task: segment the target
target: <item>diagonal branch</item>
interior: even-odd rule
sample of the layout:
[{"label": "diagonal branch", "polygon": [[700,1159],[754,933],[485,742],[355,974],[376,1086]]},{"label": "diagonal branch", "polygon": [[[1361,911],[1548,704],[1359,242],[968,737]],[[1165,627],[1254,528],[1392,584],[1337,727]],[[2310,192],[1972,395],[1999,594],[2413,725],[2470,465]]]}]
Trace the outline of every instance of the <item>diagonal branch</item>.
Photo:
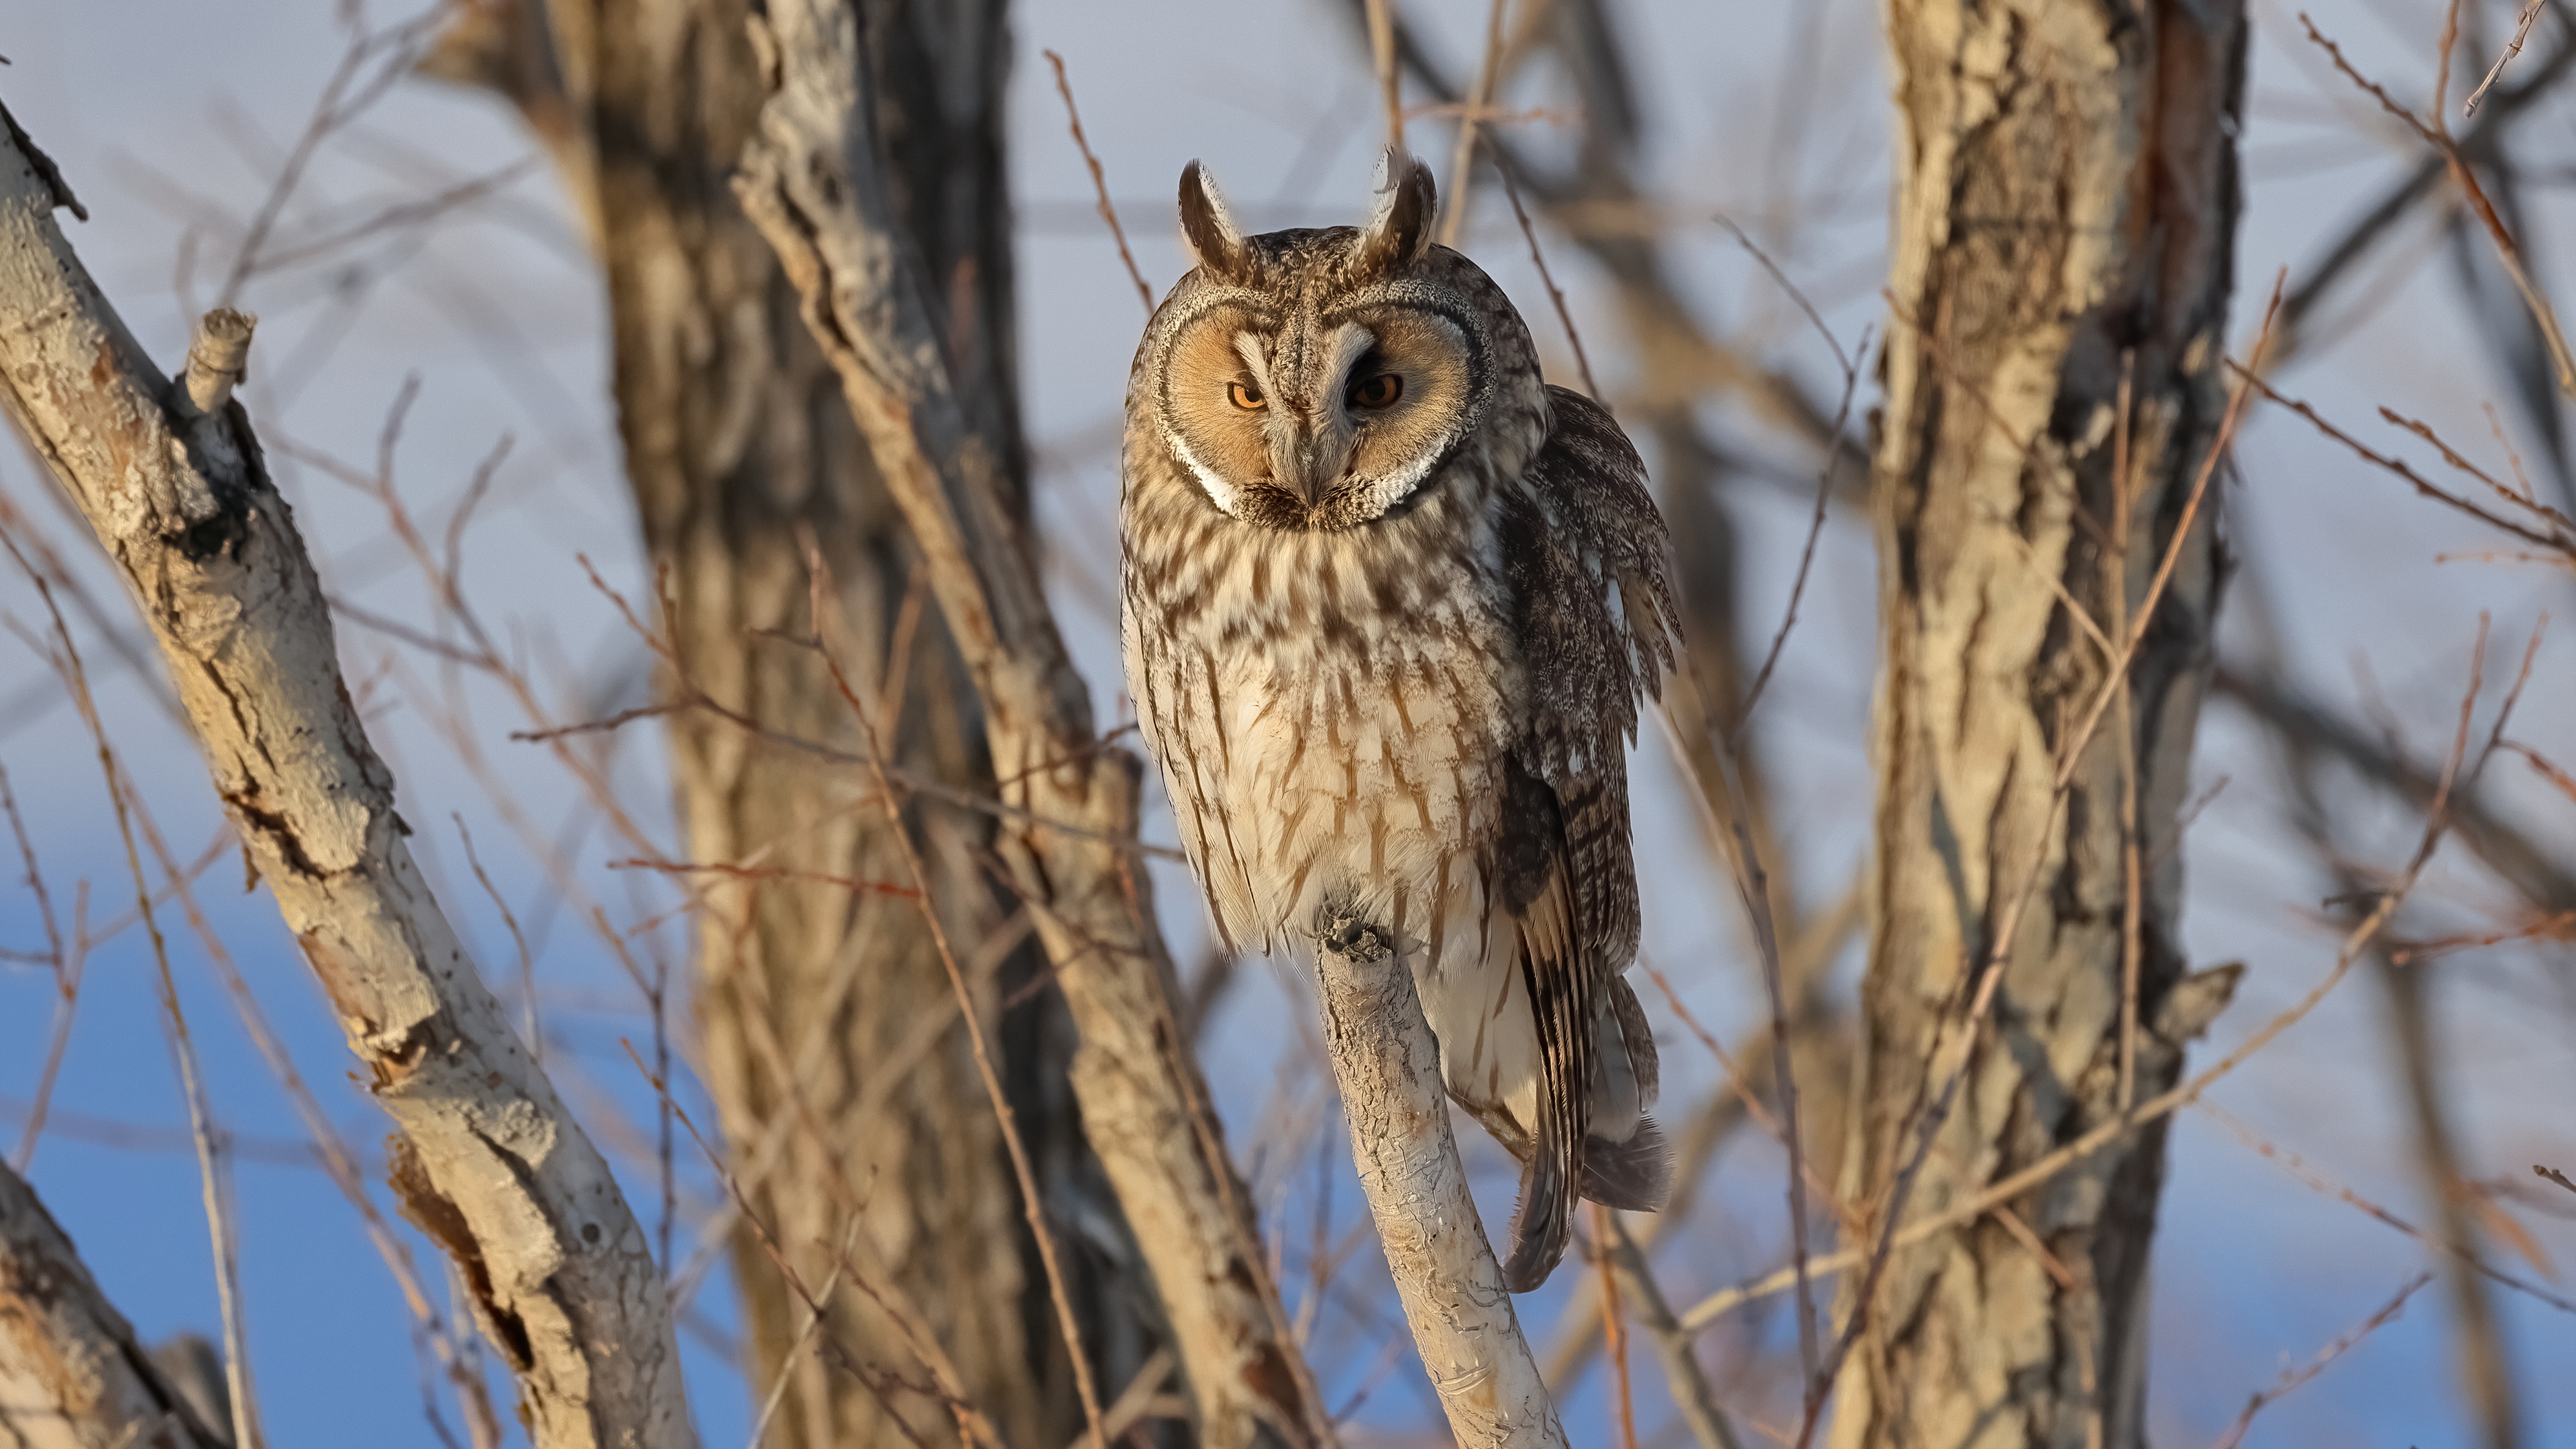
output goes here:
[{"label": "diagonal branch", "polygon": [[0,1429],[10,1430],[10,1443],[37,1449],[82,1449],[94,1445],[131,1445],[153,1449],[228,1449],[225,1437],[207,1426],[144,1350],[126,1320],[107,1300],[70,1241],[23,1178],[0,1162]]},{"label": "diagonal branch", "polygon": [[1020,524],[1005,503],[1007,456],[977,402],[952,382],[923,266],[895,218],[869,66],[848,0],[774,0],[751,34],[770,93],[736,179],[736,193],[801,295],[804,318],[841,378],[846,402],[922,553],[924,569],[985,712],[988,743],[1005,804],[1089,833],[1003,828],[999,846],[1042,937],[1083,1040],[1071,1072],[1086,1128],[1149,1263],[1198,1408],[1203,1442],[1232,1449],[1266,1432],[1293,1446],[1329,1446],[1336,1436],[1300,1354],[1173,1005],[1176,978],[1130,850],[1137,824],[1140,766],[1126,751],[1099,748],[1086,687],[1066,655]]},{"label": "diagonal branch", "polygon": [[608,1166],[508,1025],[411,857],[388,769],[370,746],[338,667],[331,623],[312,565],[231,390],[252,320],[232,311],[212,313],[180,387],[168,383],[91,279],[50,215],[60,196],[13,124],[0,148],[0,403],[95,529],[152,629],[230,816],[328,995],[376,1096],[403,1131],[395,1154],[397,1191],[459,1267],[487,1333],[519,1374],[533,1442],[546,1448],[615,1444],[680,1449],[695,1444],[662,1279]]}]

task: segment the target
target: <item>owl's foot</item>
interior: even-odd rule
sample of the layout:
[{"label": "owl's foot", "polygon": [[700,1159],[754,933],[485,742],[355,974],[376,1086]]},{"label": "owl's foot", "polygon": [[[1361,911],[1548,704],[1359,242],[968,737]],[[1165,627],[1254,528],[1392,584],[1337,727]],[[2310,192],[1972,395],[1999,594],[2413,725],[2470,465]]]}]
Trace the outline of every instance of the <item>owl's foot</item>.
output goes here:
[{"label": "owl's foot", "polygon": [[1316,912],[1313,924],[1319,946],[1357,964],[1374,964],[1391,952],[1385,934],[1361,913],[1355,902],[1345,899],[1326,899]]}]

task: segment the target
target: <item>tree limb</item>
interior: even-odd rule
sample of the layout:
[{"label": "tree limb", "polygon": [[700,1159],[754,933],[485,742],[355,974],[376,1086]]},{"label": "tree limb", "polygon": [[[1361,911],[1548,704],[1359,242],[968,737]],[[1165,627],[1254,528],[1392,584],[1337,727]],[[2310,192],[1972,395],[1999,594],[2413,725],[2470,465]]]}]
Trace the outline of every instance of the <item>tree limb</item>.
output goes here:
[{"label": "tree limb", "polygon": [[14,1445],[40,1449],[228,1449],[228,1439],[206,1425],[152,1359],[78,1257],[77,1250],[24,1180],[0,1161],[0,1424]]},{"label": "tree limb", "polygon": [[1410,972],[1386,944],[1386,937],[1346,902],[1327,901],[1317,917],[1316,970],[1329,1047],[1358,1171],[1417,1349],[1461,1449],[1562,1449],[1566,1440],[1482,1227],[1451,1130],[1437,1044],[1425,1019]]},{"label": "tree limb", "polygon": [[1136,835],[1140,766],[1125,750],[1098,749],[1087,691],[1065,652],[1020,526],[1004,503],[1005,462],[972,398],[954,387],[929,286],[890,197],[870,68],[848,0],[774,0],[752,29],[771,94],[735,182],[744,209],[774,247],[802,300],[805,319],[841,377],[847,403],[922,551],[924,568],[985,711],[988,744],[1006,804],[1092,832],[1084,836],[1003,827],[1000,849],[1039,930],[1083,1039],[1071,1073],[1088,1133],[1149,1262],[1199,1413],[1203,1442],[1224,1449],[1250,1443],[1263,1428],[1294,1445],[1331,1445],[1335,1437],[1295,1342],[1173,1006],[1175,979],[1142,879],[1119,844]]},{"label": "tree limb", "polygon": [[695,1445],[662,1280],[607,1165],[514,1034],[410,856],[389,770],[370,746],[339,670],[330,620],[309,557],[265,471],[245,414],[218,376],[247,343],[248,317],[210,314],[184,387],[166,381],[91,279],[50,215],[61,197],[11,126],[0,156],[0,402],[97,531],[157,640],[229,813],[373,1079],[371,1090],[402,1129],[392,1178],[406,1209],[458,1264],[486,1332],[520,1376],[534,1443],[547,1448],[617,1444],[677,1449]]}]

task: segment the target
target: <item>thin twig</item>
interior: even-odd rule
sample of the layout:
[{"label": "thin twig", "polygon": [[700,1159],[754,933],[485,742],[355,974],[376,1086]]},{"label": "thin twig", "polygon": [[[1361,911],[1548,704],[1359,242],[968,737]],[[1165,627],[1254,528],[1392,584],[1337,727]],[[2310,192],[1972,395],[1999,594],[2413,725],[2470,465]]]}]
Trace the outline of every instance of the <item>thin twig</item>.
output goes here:
[{"label": "thin twig", "polygon": [[[420,46],[448,21],[447,5],[439,4],[410,19],[380,31],[356,30],[317,102],[307,125],[285,160],[247,228],[213,304],[217,310],[234,306],[242,286],[259,266],[262,247],[303,178],[303,174],[323,142],[384,96],[398,80],[412,73]],[[360,84],[361,76],[370,61],[389,54],[390,58]]]},{"label": "thin twig", "polygon": [[451,812],[451,818],[457,827],[471,871],[495,906],[511,936],[517,954],[523,1003],[524,1029],[532,1059],[542,1068],[543,1062],[543,1039],[538,1013],[539,1008],[534,977],[534,961],[528,943],[506,901],[483,868],[475,852],[470,833],[459,813]]},{"label": "thin twig", "polygon": [[58,998],[31,1111],[13,1165],[22,1176],[27,1172],[43,1128],[52,1090],[65,1054],[79,994],[82,958],[67,954],[57,918],[33,846],[4,768],[0,768],[0,797],[25,868],[24,882],[34,895],[47,940],[47,960],[54,976]]},{"label": "thin twig", "polygon": [[1613,1210],[1596,1202],[1590,1211],[1593,1221],[1605,1347],[1614,1369],[1615,1413],[1622,1449],[1638,1449],[1627,1349],[1627,1338],[1618,1282],[1619,1274],[1608,1247],[1616,1230]]},{"label": "thin twig", "polygon": [[2507,64],[2518,56],[2531,29],[2545,5],[2547,0],[2528,0],[2519,17],[2512,37],[2481,83],[2463,103],[2462,117],[2473,116],[2480,102],[2501,76]]},{"label": "thin twig", "polygon": [[2554,511],[2543,505],[2531,509],[2541,524],[2527,525],[2498,514],[2425,478],[2402,460],[2376,451],[2324,418],[2307,402],[2282,395],[2254,372],[2229,359],[2226,365],[2244,382],[2260,392],[2268,400],[2307,420],[2312,426],[2372,464],[2410,484],[2421,495],[2447,505],[2486,524],[2539,547],[2576,558],[2576,534],[2567,533]]},{"label": "thin twig", "polygon": [[2262,1136],[2252,1126],[2214,1102],[2202,1101],[2195,1106],[2231,1135],[2313,1191],[2335,1199],[2424,1246],[2453,1259],[2477,1275],[2564,1312],[2576,1313],[2576,1302],[2490,1265],[2469,1247],[2418,1226],[2321,1170],[2298,1154],[2284,1149]]},{"label": "thin twig", "polygon": [[1087,166],[1095,188],[1098,211],[1109,227],[1121,258],[1149,316],[1155,311],[1154,291],[1144,278],[1133,256],[1106,186],[1104,168],[1088,144],[1061,54],[1052,49],[1041,52],[1053,68],[1058,91],[1066,108],[1071,135]]},{"label": "thin twig", "polygon": [[1497,165],[1497,171],[1503,180],[1506,194],[1530,250],[1531,256],[1566,332],[1588,395],[1607,409],[1608,404],[1595,380],[1580,336],[1563,293],[1554,282],[1530,218],[1520,199],[1517,186],[1508,167]]},{"label": "thin twig", "polygon": [[[761,1449],[769,1426],[782,1403],[804,1351],[823,1326],[830,1303],[838,1288],[841,1277],[836,1274],[824,1287],[818,1301],[806,1307],[805,1316],[797,1337],[786,1353],[780,1355],[771,1387],[763,1401],[749,1443],[749,1449]],[[844,1230],[840,1256],[846,1260],[852,1242],[861,1228],[861,1219],[853,1214]]]},{"label": "thin twig", "polygon": [[1620,1272],[1639,1319],[1665,1369],[1667,1385],[1676,1408],[1701,1449],[1743,1449],[1734,1428],[1716,1402],[1715,1395],[1695,1355],[1689,1334],[1681,1328],[1654,1278],[1645,1254],[1623,1224],[1613,1215],[1602,1251]]},{"label": "thin twig", "polygon": [[2216,1441],[2215,1449],[2237,1449],[2250,1429],[2254,1417],[2264,1406],[2281,1398],[2315,1378],[2343,1354],[2375,1330],[2399,1316],[2409,1297],[2434,1280],[2434,1274],[2425,1271],[2409,1279],[2377,1312],[2327,1345],[2310,1363],[2285,1371],[2274,1385],[2254,1393],[2231,1428]]}]

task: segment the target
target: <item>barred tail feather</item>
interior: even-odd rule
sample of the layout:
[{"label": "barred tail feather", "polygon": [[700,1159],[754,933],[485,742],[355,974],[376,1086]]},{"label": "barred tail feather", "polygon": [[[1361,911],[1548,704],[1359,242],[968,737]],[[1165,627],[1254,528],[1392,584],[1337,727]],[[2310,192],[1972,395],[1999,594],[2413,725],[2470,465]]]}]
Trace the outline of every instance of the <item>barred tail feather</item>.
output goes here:
[{"label": "barred tail feather", "polygon": [[1512,1254],[1504,1269],[1505,1285],[1513,1292],[1531,1292],[1543,1283],[1560,1260],[1571,1235],[1577,1193],[1586,1176],[1589,1098],[1595,1043],[1591,1003],[1569,961],[1542,959],[1538,952],[1525,948],[1520,963],[1538,1031],[1540,1063],[1535,1141],[1524,1178],[1523,1200],[1514,1227]]},{"label": "barred tail feather", "polygon": [[1588,1141],[1582,1159],[1582,1197],[1617,1210],[1647,1212],[1659,1210],[1669,1196],[1673,1166],[1673,1151],[1654,1122],[1641,1118],[1631,1136],[1624,1142],[1609,1142],[1596,1137]]},{"label": "barred tail feather", "polygon": [[1524,1169],[1520,1205],[1513,1220],[1511,1253],[1503,1268],[1505,1286],[1513,1293],[1530,1293],[1543,1285],[1563,1255],[1571,1235],[1576,1194],[1573,1185],[1585,1175],[1584,1139],[1543,1126],[1534,1152]]}]

